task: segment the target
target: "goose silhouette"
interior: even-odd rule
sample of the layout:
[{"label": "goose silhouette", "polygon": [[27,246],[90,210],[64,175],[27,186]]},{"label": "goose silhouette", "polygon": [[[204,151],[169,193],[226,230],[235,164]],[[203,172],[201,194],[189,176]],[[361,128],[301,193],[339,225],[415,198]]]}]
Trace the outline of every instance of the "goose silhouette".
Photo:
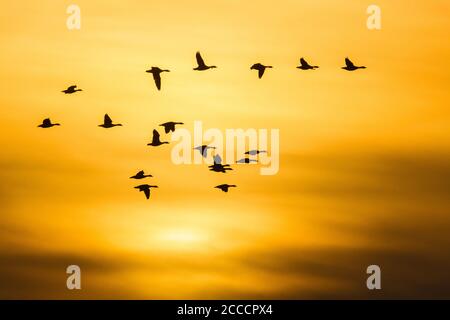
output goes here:
[{"label": "goose silhouette", "polygon": [[145,175],[144,170],[142,170],[140,171],[133,176],[130,177],[130,179],[143,179],[147,177],[153,177],[153,176],[149,174],[150,175]]},{"label": "goose silhouette", "polygon": [[256,63],[252,65],[250,69],[253,70],[257,70],[258,72],[258,76],[260,80],[264,74],[266,68],[274,68],[271,66],[267,66],[263,65],[260,63]]},{"label": "goose silhouette", "polygon": [[107,113],[106,115],[105,113],[104,118],[104,123],[99,125],[100,127],[107,128],[111,128],[117,126],[122,126],[122,124],[113,124],[112,120]]},{"label": "goose silhouette", "polygon": [[72,94],[78,91],[82,91],[82,89],[77,89],[77,85],[74,85],[70,86],[66,89],[60,92],[62,92],[66,94]]},{"label": "goose silhouette", "polygon": [[303,70],[313,70],[319,68],[319,66],[314,66],[310,65],[303,57],[300,60],[300,65],[295,68],[297,68]]},{"label": "goose silhouette", "polygon": [[153,188],[158,188],[158,186],[154,185],[143,184],[135,187],[133,188],[139,189],[140,192],[144,192],[146,199],[149,199],[150,197],[150,189]]},{"label": "goose silhouette", "polygon": [[154,80],[156,86],[159,91],[161,88],[161,73],[164,72],[170,72],[170,70],[166,69],[161,69],[158,67],[153,67],[150,69],[145,71],[148,73],[152,73]]},{"label": "goose silhouette", "polygon": [[215,155],[214,158],[214,164],[207,167],[212,171],[226,173],[226,171],[231,170],[233,170],[232,169],[229,164],[226,164],[222,165],[222,160],[220,156],[221,155]]},{"label": "goose silhouette", "polygon": [[55,126],[60,126],[60,124],[58,123],[51,123],[51,120],[48,118],[47,118],[43,120],[42,124],[38,125],[38,127],[45,128],[49,128]]},{"label": "goose silhouette", "polygon": [[245,152],[245,154],[252,155],[256,155],[262,153],[267,153],[267,151],[265,150],[248,150],[250,151]]},{"label": "goose silhouette", "polygon": [[256,164],[257,160],[246,158],[242,158],[244,159],[241,159],[235,162],[238,163],[248,163],[255,162]]},{"label": "goose silhouette", "polygon": [[198,150],[203,157],[206,158],[207,156],[207,150],[210,149],[215,149],[215,147],[206,145],[200,145],[202,146],[198,146],[193,148],[194,150]]},{"label": "goose silhouette", "polygon": [[199,51],[198,53],[197,51],[196,55],[197,67],[192,70],[201,71],[207,70],[213,68],[217,68],[217,67],[213,65],[211,66],[207,66],[204,61]]},{"label": "goose silhouette", "polygon": [[341,68],[348,71],[354,71],[358,69],[364,69],[367,67],[363,66],[355,66],[351,60],[347,57],[346,59],[345,57],[345,62],[346,66]]},{"label": "goose silhouette", "polygon": [[166,141],[162,142],[160,140],[160,135],[157,130],[154,129],[153,132],[152,142],[147,144],[147,145],[152,146],[159,146],[163,144],[168,144],[170,143]]},{"label": "goose silhouette", "polygon": [[161,124],[158,126],[163,126],[166,134],[170,132],[170,131],[174,132],[175,130],[175,126],[178,125],[182,125],[185,123],[181,122],[168,122]]},{"label": "goose silhouette", "polygon": [[220,184],[222,185],[218,185],[213,188],[217,188],[220,189],[224,192],[228,192],[229,188],[232,187],[237,187],[236,185],[224,184]]}]

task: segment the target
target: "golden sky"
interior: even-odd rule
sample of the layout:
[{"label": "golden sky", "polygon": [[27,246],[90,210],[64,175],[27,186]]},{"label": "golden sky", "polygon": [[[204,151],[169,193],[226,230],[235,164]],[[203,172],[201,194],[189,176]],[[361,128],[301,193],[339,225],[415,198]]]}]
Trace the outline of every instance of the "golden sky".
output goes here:
[{"label": "golden sky", "polygon": [[[68,1],[1,1],[0,20],[1,49],[0,54],[0,146],[0,298],[119,298],[152,299],[181,298],[450,298],[448,247],[450,243],[450,125],[449,97],[450,46],[448,41],[450,5],[448,1],[375,1],[382,11],[382,30],[368,30],[366,25],[368,1],[294,0],[262,1],[213,0],[175,1],[74,1],[81,9],[81,30],[66,29]],[[208,171],[204,165],[172,165],[170,158],[171,145],[149,148],[152,130],[165,121],[182,121],[189,130],[197,119],[207,128],[280,129],[280,172],[272,177],[259,175],[259,165],[237,166],[225,175]],[[148,201],[132,187],[140,183],[128,178],[142,168],[155,176],[148,183],[159,185]],[[72,263],[82,267],[82,291],[67,291],[65,268]],[[378,264],[382,271],[382,292],[368,291],[365,285],[367,265]],[[162,91],[157,91],[147,69],[155,65],[173,71],[163,75]],[[219,66],[216,70],[193,72],[196,50],[201,51],[207,63]],[[260,81],[249,68],[255,61],[275,66]],[[346,56],[369,68],[350,73],[340,69]],[[107,130],[98,127],[106,113],[125,126]],[[320,69],[306,72],[295,68],[301,55]],[[63,126],[44,130],[36,127],[46,116]],[[227,194],[212,188],[221,182],[239,185]],[[67,96],[59,91],[74,83],[85,91]]]}]

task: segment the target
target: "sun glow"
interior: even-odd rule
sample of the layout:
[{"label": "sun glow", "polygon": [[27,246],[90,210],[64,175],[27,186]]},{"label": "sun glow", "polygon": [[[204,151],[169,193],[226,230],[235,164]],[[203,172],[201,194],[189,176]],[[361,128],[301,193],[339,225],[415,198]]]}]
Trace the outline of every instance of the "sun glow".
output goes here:
[{"label": "sun glow", "polygon": [[196,245],[207,242],[209,238],[206,234],[201,231],[193,229],[168,229],[162,231],[157,235],[157,239],[162,242],[170,246],[188,246],[188,247]]}]

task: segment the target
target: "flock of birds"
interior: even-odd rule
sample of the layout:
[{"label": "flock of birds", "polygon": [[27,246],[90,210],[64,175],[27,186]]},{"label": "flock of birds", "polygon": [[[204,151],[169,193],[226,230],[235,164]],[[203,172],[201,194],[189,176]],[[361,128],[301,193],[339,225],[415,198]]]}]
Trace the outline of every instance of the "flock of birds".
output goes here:
[{"label": "flock of birds", "polygon": [[[167,69],[162,69],[158,67],[153,67],[145,72],[152,73],[156,87],[159,91],[161,88],[161,73],[166,72],[171,72]],[[199,51],[196,54],[197,67],[192,70],[203,71],[214,68],[218,67],[214,65],[209,66],[205,63]],[[258,71],[258,78],[262,78],[267,68],[273,68],[273,66],[268,65],[264,65],[260,63],[254,63],[249,69]],[[348,71],[354,71],[358,69],[365,69],[365,66],[356,66],[349,58],[345,58],[345,66],[341,68]],[[295,68],[303,70],[313,70],[319,68],[319,66],[311,65],[302,57],[300,60],[300,65]]]},{"label": "flock of birds", "polygon": [[[220,155],[216,154],[213,157],[213,164],[208,167],[210,171],[225,173],[233,168],[228,164],[223,164]],[[161,90],[161,73],[166,72],[170,72],[170,70],[157,67],[153,67],[145,72],[152,74],[157,89]],[[197,66],[192,70],[201,71],[217,68],[214,64],[210,66],[205,63],[200,53],[197,51],[196,56]],[[159,132],[154,128],[152,139],[147,145],[155,147],[170,143],[166,141],[161,141]],[[157,185],[142,184],[134,187],[144,194],[148,200],[150,197],[150,192],[151,188],[158,188]],[[258,78],[262,78],[266,69],[274,67],[268,65],[264,65],[260,63],[254,63],[250,69],[258,71]],[[182,125],[185,123],[172,121],[158,125],[163,127],[166,134],[175,131],[176,125]],[[114,123],[108,114],[105,113],[103,123],[98,127],[111,128],[123,125],[119,123]],[[345,58],[345,66],[341,68],[348,71],[354,71],[358,69],[365,69],[365,66],[356,66],[349,58]],[[313,70],[319,68],[319,66],[311,65],[302,57],[299,64],[296,68],[303,70]],[[207,145],[203,145],[193,148],[199,151],[204,158],[207,158],[209,149],[215,149],[215,147]],[[46,118],[38,127],[45,128],[50,128],[54,126],[60,126],[60,123],[52,123],[50,118]],[[134,175],[129,178],[139,180],[152,177],[152,175],[146,174],[142,169]],[[65,94],[73,94],[82,91],[75,84],[62,91]],[[224,192],[228,192],[229,188],[238,187],[233,184],[221,184],[214,187],[219,189]],[[235,162],[238,163],[252,163],[258,161],[247,156]],[[254,156],[267,151],[263,150],[250,150],[244,153],[249,156]]]}]

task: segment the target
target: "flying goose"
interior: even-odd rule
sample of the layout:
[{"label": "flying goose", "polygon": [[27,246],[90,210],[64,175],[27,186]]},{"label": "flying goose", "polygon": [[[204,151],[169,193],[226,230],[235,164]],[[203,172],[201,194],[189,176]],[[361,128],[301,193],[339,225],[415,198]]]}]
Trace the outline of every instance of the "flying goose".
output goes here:
[{"label": "flying goose", "polygon": [[198,150],[203,157],[206,158],[207,156],[207,150],[210,149],[215,149],[215,147],[206,145],[203,145],[195,147],[192,149]]},{"label": "flying goose", "polygon": [[182,125],[185,123],[181,122],[168,122],[161,124],[158,126],[163,126],[166,134],[170,132],[170,131],[174,132],[175,130],[175,126],[178,125]]},{"label": "flying goose", "polygon": [[220,156],[221,155],[215,155],[214,158],[214,164],[207,167],[212,171],[226,173],[227,170],[232,170],[232,169],[229,164],[226,164],[222,165],[222,160]]},{"label": "flying goose", "polygon": [[220,189],[224,192],[228,192],[228,189],[231,187],[237,187],[236,185],[222,184],[220,185],[218,185],[213,188],[217,188]]},{"label": "flying goose", "polygon": [[256,155],[260,153],[267,153],[267,151],[263,150],[250,150],[246,152],[245,153],[245,154],[252,155]]},{"label": "flying goose", "polygon": [[295,68],[297,68],[303,70],[308,70],[312,69],[313,70],[319,68],[319,66],[314,66],[310,65],[303,57],[300,60],[300,65]]},{"label": "flying goose", "polygon": [[153,67],[150,69],[145,71],[148,73],[152,73],[154,78],[155,84],[158,90],[162,89],[161,88],[161,73],[164,72],[170,72],[170,70],[166,69],[161,69],[158,67]]},{"label": "flying goose", "polygon": [[74,85],[70,86],[66,89],[60,92],[62,92],[66,94],[72,94],[78,91],[82,91],[82,89],[76,89],[77,87],[77,85]]},{"label": "flying goose", "polygon": [[112,123],[112,119],[107,115],[109,114],[105,114],[104,117],[104,123],[99,125],[100,127],[107,128],[111,128],[117,126],[122,126],[122,124],[114,124]]},{"label": "flying goose", "polygon": [[207,70],[213,68],[217,68],[217,67],[213,65],[214,66],[207,66],[204,61],[202,57],[201,56],[200,52],[197,52],[196,55],[197,67],[192,70],[202,71]]},{"label": "flying goose", "polygon": [[45,128],[49,128],[55,126],[60,126],[60,124],[58,123],[51,123],[51,120],[48,118],[47,118],[43,120],[42,124],[38,125],[38,127]]},{"label": "flying goose", "polygon": [[166,141],[162,142],[160,140],[160,135],[157,130],[154,129],[153,132],[152,142],[147,144],[147,145],[154,146],[159,146],[163,144],[168,144],[170,143]]},{"label": "flying goose", "polygon": [[154,185],[143,184],[135,187],[133,188],[139,189],[140,192],[144,192],[145,195],[148,200],[150,197],[150,189],[153,188],[158,188],[158,186]]},{"label": "flying goose", "polygon": [[153,177],[153,176],[149,174],[150,175],[145,175],[144,171],[142,170],[140,171],[136,174],[135,175],[130,177],[130,179],[143,179],[147,177]]},{"label": "flying goose", "polygon": [[238,163],[248,163],[255,162],[256,164],[257,160],[246,158],[242,158],[244,159],[241,159],[235,162]]},{"label": "flying goose", "polygon": [[364,69],[367,67],[363,66],[355,66],[351,60],[347,57],[346,59],[345,57],[345,62],[346,66],[341,68],[348,71],[353,71],[359,69]]},{"label": "flying goose", "polygon": [[261,79],[264,73],[266,68],[272,68],[272,66],[267,66],[263,65],[260,63],[256,63],[252,65],[250,69],[253,70],[258,70],[258,77]]}]

